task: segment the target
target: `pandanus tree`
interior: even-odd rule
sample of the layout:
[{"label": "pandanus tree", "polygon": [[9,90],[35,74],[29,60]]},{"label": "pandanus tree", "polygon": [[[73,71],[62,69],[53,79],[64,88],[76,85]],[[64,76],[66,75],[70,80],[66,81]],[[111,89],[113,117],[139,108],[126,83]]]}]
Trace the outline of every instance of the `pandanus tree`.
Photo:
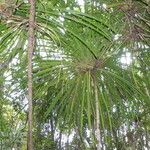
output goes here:
[{"label": "pandanus tree", "polygon": [[[60,132],[68,132],[75,130],[83,144],[79,149],[95,149],[99,150],[104,149],[125,149],[125,147],[134,149],[138,149],[143,146],[148,148],[149,145],[144,138],[148,139],[149,135],[148,117],[149,115],[149,92],[148,71],[149,29],[149,20],[148,22],[149,10],[148,3],[143,1],[136,2],[132,1],[127,4],[122,1],[119,3],[115,2],[112,4],[94,1],[88,2],[81,6],[78,5],[76,1],[37,1],[35,30],[36,36],[36,47],[32,61],[33,69],[33,83],[34,131],[36,131],[34,139],[34,146],[38,149],[47,149],[53,146],[53,149],[57,149],[55,144],[54,129]],[[11,97],[17,87],[18,90],[17,94],[19,98],[23,97],[29,99],[27,95],[27,50],[27,32],[30,28],[28,19],[29,9],[28,3],[19,1],[21,5],[13,10],[13,13],[9,16],[2,12],[1,14],[0,35],[1,65],[3,70],[7,71],[7,75],[11,72],[11,81],[12,85],[4,92],[13,92],[6,96]],[[51,135],[47,136],[53,143],[45,146],[45,140],[41,144],[39,141],[44,125],[50,121]],[[144,123],[143,137],[139,135],[140,130]],[[90,132],[89,139],[83,134],[88,131]],[[130,58],[132,62],[123,63],[121,62]],[[59,149],[64,149],[59,142]],[[84,140],[88,141],[88,147],[85,143]],[[43,146],[39,147],[38,142]],[[46,133],[43,137],[46,138]]]},{"label": "pandanus tree", "polygon": [[[48,116],[50,112],[56,112],[58,118],[64,118],[62,119],[58,119],[58,124],[63,122],[63,125],[70,126],[69,128],[82,127],[88,124],[90,130],[94,128],[96,137],[96,142],[99,149],[105,139],[110,143],[109,134],[116,132],[113,128],[114,123],[112,120],[116,113],[124,120],[127,116],[127,123],[133,122],[137,118],[137,112],[132,112],[127,109],[131,108],[140,111],[143,107],[142,101],[137,99],[141,99],[147,101],[146,104],[148,104],[148,95],[139,89],[135,85],[138,77],[133,71],[131,67],[127,69],[120,64],[119,58],[120,54],[128,52],[130,45],[128,41],[129,36],[123,34],[119,40],[115,41],[112,37],[117,33],[109,26],[107,21],[104,23],[88,15],[70,12],[74,19],[68,17],[66,13],[63,17],[65,20],[63,24],[65,28],[62,36],[68,42],[61,48],[56,54],[52,52],[56,58],[53,57],[48,60],[43,60],[43,63],[39,62],[39,68],[35,77],[37,78],[37,82],[43,81],[43,88],[40,83],[37,85],[40,89],[36,95],[37,96],[43,97],[43,93],[48,99],[51,99],[51,102],[46,103],[47,107],[46,116]],[[109,132],[103,135],[106,138],[101,138],[100,128],[104,132]],[[119,29],[118,34],[125,32],[124,27]],[[131,44],[137,43],[135,37],[131,37],[133,40]],[[48,94],[50,90],[54,91],[52,97]],[[105,13],[105,18],[109,17],[107,13]],[[44,76],[44,78],[40,77],[40,81],[37,77],[40,76]],[[75,33],[81,33],[80,37]],[[131,118],[128,118],[129,115],[132,114]],[[60,37],[61,41],[65,40]],[[104,13],[101,17],[98,18],[103,18]],[[73,27],[74,31],[70,31]],[[49,82],[45,81],[49,78]],[[133,103],[136,106],[133,108]],[[74,22],[70,22],[71,19]],[[69,38],[65,37],[69,35]],[[110,125],[107,128],[106,125]],[[69,19],[69,22],[66,20]]]}]

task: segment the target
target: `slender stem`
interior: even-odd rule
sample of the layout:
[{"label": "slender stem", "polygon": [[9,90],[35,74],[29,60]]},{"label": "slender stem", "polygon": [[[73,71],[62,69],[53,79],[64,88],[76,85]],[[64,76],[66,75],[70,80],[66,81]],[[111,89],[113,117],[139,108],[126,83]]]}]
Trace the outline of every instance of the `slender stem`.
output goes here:
[{"label": "slender stem", "polygon": [[29,3],[30,3],[30,7],[29,22],[28,39],[28,131],[27,148],[29,150],[33,150],[32,132],[32,61],[33,53],[35,45],[35,33],[34,29],[35,27],[35,0],[30,0]]},{"label": "slender stem", "polygon": [[94,74],[93,78],[94,90],[95,97],[95,101],[96,115],[95,124],[96,122],[96,128],[95,135],[97,142],[97,147],[96,145],[97,149],[97,150],[101,150],[101,139],[100,124],[100,118],[99,105],[98,90],[96,82],[96,78]]}]

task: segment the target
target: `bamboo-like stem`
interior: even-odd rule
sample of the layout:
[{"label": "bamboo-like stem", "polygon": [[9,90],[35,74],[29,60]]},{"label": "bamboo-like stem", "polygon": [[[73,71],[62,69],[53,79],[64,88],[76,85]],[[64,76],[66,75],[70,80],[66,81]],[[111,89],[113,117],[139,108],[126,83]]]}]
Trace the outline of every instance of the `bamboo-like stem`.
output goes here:
[{"label": "bamboo-like stem", "polygon": [[35,30],[34,32],[35,28],[35,0],[31,0],[29,1],[30,5],[30,9],[29,20],[28,39],[28,131],[27,148],[29,150],[33,150],[33,146],[32,133],[32,117],[33,119],[32,110],[32,61],[33,53],[35,45]]},{"label": "bamboo-like stem", "polygon": [[100,119],[99,104],[98,91],[96,79],[95,74],[93,77],[94,91],[95,97],[95,101],[96,115],[95,123],[96,125],[95,135],[97,142],[97,146],[96,144],[97,150],[101,150],[101,139],[100,124]]}]

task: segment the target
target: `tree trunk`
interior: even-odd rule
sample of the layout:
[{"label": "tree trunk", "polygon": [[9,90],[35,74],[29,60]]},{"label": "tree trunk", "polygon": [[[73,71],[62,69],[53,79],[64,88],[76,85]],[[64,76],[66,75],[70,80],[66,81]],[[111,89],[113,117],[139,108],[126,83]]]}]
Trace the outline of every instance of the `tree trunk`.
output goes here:
[{"label": "tree trunk", "polygon": [[29,22],[28,37],[28,131],[27,148],[29,150],[33,150],[32,133],[32,60],[33,54],[35,43],[35,30],[34,32],[35,26],[35,0],[29,0],[30,6]]},{"label": "tree trunk", "polygon": [[96,144],[97,150],[101,150],[101,139],[100,124],[100,118],[99,105],[98,90],[96,82],[96,78],[94,74],[93,78],[94,90],[95,97],[95,101],[96,115],[95,123],[96,125],[95,135],[97,142],[97,146]]},{"label": "tree trunk", "polygon": [[63,149],[62,148],[61,146],[62,140],[62,131],[60,129],[59,138],[59,150]]}]

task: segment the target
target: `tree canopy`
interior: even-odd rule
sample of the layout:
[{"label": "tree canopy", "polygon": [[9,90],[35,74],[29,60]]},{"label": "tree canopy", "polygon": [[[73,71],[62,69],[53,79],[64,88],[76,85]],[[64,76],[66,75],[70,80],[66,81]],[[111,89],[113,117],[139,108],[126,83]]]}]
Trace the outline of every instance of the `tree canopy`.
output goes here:
[{"label": "tree canopy", "polygon": [[[33,149],[38,150],[146,150],[150,149],[150,73],[149,69],[150,59],[150,1],[148,0],[54,0],[36,0],[34,27],[35,43],[34,51],[30,54],[28,50],[30,41],[29,36],[32,30],[29,30],[31,26],[30,21],[31,0],[0,0],[0,100],[0,150],[26,150],[29,138],[27,133],[30,109],[28,109],[30,97],[28,95],[29,88],[28,84],[32,83],[32,100],[33,108],[32,117],[33,121],[32,128]],[[32,80],[29,80],[29,76],[28,72],[29,66],[28,59],[30,55],[33,55],[30,65],[31,69]]]}]

